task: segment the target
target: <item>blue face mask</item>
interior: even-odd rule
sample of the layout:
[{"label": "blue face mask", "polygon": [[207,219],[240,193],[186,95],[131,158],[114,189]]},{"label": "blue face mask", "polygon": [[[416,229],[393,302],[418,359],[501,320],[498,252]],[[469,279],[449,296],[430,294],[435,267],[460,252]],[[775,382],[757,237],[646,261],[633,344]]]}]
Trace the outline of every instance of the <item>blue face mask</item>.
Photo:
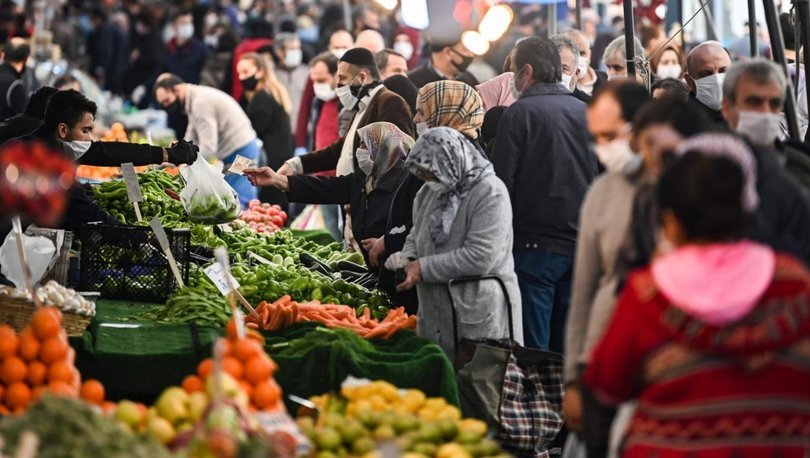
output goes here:
[{"label": "blue face mask", "polygon": [[309,27],[298,30],[298,34],[301,41],[305,42],[314,43],[318,43],[319,33],[319,28],[316,26]]}]

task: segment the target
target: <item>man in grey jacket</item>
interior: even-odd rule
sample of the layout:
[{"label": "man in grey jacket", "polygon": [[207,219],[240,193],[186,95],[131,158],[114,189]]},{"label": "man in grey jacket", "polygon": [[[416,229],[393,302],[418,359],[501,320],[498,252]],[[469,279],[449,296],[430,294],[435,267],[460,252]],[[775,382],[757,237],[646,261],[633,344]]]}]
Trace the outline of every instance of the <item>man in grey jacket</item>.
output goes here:
[{"label": "man in grey jacket", "polygon": [[524,337],[527,346],[562,352],[564,328],[570,294],[580,206],[589,186],[598,173],[597,159],[588,146],[590,142],[585,117],[585,104],[577,99],[571,91],[561,85],[561,60],[556,46],[548,38],[530,37],[519,42],[514,51],[512,62],[516,88],[523,94],[505,113],[500,122],[492,157],[495,170],[509,191],[513,207],[514,255],[522,298]]}]

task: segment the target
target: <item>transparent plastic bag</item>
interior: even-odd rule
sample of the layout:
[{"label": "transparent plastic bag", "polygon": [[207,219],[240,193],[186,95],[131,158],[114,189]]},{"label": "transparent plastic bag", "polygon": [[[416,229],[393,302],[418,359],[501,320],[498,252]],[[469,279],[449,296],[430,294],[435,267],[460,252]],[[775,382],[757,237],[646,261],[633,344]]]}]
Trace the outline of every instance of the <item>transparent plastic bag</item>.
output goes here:
[{"label": "transparent plastic bag", "polygon": [[[43,277],[56,254],[56,248],[53,242],[46,237],[38,236],[30,236],[23,234],[22,238],[25,255],[31,274],[31,280],[35,284]],[[3,274],[19,289],[25,289],[24,276],[18,250],[15,231],[12,230],[7,236],[0,248],[0,265]]]},{"label": "transparent plastic bag", "polygon": [[232,221],[239,216],[240,208],[238,197],[235,191],[225,180],[223,175],[210,165],[199,155],[195,162],[183,170],[183,176],[186,181],[186,187],[180,192],[180,196],[190,221],[205,224],[220,224]]}]

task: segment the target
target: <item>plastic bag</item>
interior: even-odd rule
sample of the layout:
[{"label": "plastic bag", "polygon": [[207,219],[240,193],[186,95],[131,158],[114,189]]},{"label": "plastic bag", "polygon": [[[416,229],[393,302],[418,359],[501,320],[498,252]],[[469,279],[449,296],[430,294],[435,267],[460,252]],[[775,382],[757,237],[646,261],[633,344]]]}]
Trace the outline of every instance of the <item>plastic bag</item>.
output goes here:
[{"label": "plastic bag", "polygon": [[320,205],[307,205],[298,217],[289,225],[291,229],[306,231],[304,230],[317,230],[325,228],[324,220],[322,211]]},{"label": "plastic bag", "polygon": [[[56,254],[56,246],[48,238],[39,236],[28,236],[23,234],[23,245],[27,261],[34,285],[43,277]],[[23,273],[18,251],[15,231],[12,230],[7,236],[0,250],[0,264],[3,273],[9,281],[13,282],[18,289],[24,289],[25,285]]]},{"label": "plastic bag", "polygon": [[232,221],[239,216],[240,208],[238,197],[235,191],[225,180],[223,175],[205,161],[199,154],[197,160],[189,166],[183,169],[182,175],[186,182],[185,188],[180,192],[180,196],[190,221],[205,224],[220,224]]}]

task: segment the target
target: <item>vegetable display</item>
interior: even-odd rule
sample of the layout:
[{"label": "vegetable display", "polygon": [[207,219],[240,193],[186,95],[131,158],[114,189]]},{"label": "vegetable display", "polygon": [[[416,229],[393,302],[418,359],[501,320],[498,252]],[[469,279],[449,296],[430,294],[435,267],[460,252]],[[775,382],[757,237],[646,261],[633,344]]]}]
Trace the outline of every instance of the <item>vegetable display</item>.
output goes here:
[{"label": "vegetable display", "polygon": [[127,431],[115,420],[105,417],[90,405],[79,401],[61,397],[44,397],[28,410],[23,416],[6,418],[0,421],[0,435],[5,443],[4,452],[9,454],[15,450],[24,432],[29,431],[35,433],[39,440],[36,456],[40,458],[84,458],[88,457],[129,458],[169,458],[171,453],[148,437],[137,436]]},{"label": "vegetable display", "polygon": [[246,326],[254,328],[272,331],[276,331],[297,322],[317,322],[325,324],[328,328],[340,328],[350,330],[367,339],[388,338],[400,330],[405,329],[416,329],[416,316],[408,316],[404,311],[403,307],[389,310],[386,316],[380,321],[371,318],[371,309],[365,307],[359,317],[354,309],[343,305],[325,304],[315,301],[300,303],[293,301],[290,296],[285,296],[272,303],[262,302],[256,308],[259,318],[252,314],[245,317]]},{"label": "vegetable display", "polygon": [[[185,209],[180,201],[173,198],[168,194],[179,192],[182,188],[182,184],[179,179],[163,171],[149,170],[137,174],[143,197],[143,201],[139,205],[143,219],[142,224],[147,224],[155,216],[159,217],[163,226],[167,228],[182,227],[188,227]],[[93,196],[96,203],[115,218],[126,224],[138,224],[133,205],[128,200],[124,179],[105,182],[93,188]]]},{"label": "vegetable display", "polygon": [[406,458],[469,458],[510,456],[503,453],[496,441],[487,438],[487,427],[485,423],[472,419],[462,419],[460,411],[441,398],[428,398],[423,392],[414,389],[400,390],[388,382],[377,381],[357,386],[346,386],[341,391],[341,397],[327,394],[310,399],[325,414],[318,417],[317,422],[310,417],[298,417],[299,426],[315,445],[318,457],[325,458],[344,456],[362,456],[377,449],[380,443],[392,442],[399,456]]},{"label": "vegetable display", "polygon": [[231,193],[221,196],[202,195],[198,196],[196,194],[189,198],[186,208],[188,219],[192,222],[206,224],[216,224],[227,223],[237,218],[240,212],[240,208],[235,194]]},{"label": "vegetable display", "polygon": [[[239,291],[251,304],[258,304],[263,301],[273,302],[287,295],[298,302],[318,301],[322,303],[347,305],[353,308],[357,317],[369,312],[373,319],[383,320],[389,312],[388,299],[382,291],[370,291],[357,284],[349,283],[341,279],[334,279],[295,265],[291,257],[281,260],[283,265],[266,265],[252,266],[242,263],[232,265],[231,273],[240,285]],[[190,285],[175,292],[168,300],[165,307],[160,307],[139,316],[139,318],[167,323],[180,323],[193,322],[199,324],[225,325],[230,318],[230,310],[226,299],[206,276],[199,269],[190,273]],[[282,255],[277,254],[276,260]]]},{"label": "vegetable display", "polygon": [[287,216],[286,212],[282,211],[280,206],[266,203],[261,203],[258,199],[250,200],[248,209],[241,214],[239,219],[247,224],[247,227],[259,233],[268,233],[275,232],[283,228],[287,220]]},{"label": "vegetable display", "polygon": [[44,286],[37,288],[36,294],[40,302],[56,306],[67,312],[74,312],[81,315],[91,316],[95,316],[95,304],[85,299],[73,289],[65,287],[50,279]]}]

